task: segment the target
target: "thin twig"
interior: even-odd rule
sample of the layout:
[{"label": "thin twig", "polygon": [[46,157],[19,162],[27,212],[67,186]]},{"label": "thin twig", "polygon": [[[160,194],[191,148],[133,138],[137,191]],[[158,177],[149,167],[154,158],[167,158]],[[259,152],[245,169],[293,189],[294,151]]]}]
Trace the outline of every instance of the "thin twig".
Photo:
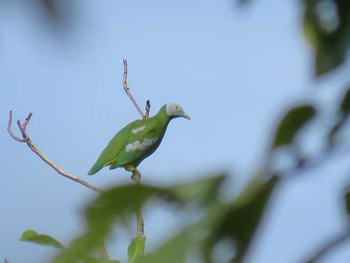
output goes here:
[{"label": "thin twig", "polygon": [[150,100],[148,100],[146,101],[145,112],[144,119],[149,117],[151,105],[150,102]]},{"label": "thin twig", "polygon": [[316,262],[326,255],[327,253],[331,252],[331,250],[348,239],[350,238],[350,231],[348,231],[330,241],[320,249],[320,250],[307,260],[304,262],[308,263],[312,263]]},{"label": "thin twig", "polygon": [[145,237],[144,236],[144,222],[141,209],[138,209],[136,212],[137,229],[137,236]]},{"label": "thin twig", "polygon": [[31,112],[25,120],[24,121],[22,125],[20,121],[17,121],[17,123],[18,127],[21,132],[23,138],[19,138],[19,137],[15,135],[12,129],[12,111],[10,111],[9,116],[9,118],[7,130],[11,137],[17,141],[21,142],[25,142],[32,151],[47,164],[51,167],[59,174],[67,178],[83,185],[95,191],[100,193],[104,191],[103,190],[87,182],[80,178],[66,172],[54,163],[49,159],[42,153],[39,150],[31,140],[26,131],[26,128],[31,118],[32,114]]},{"label": "thin twig", "polygon": [[131,93],[129,87],[128,89],[127,80],[128,68],[127,64],[127,60],[125,59],[123,59],[124,70],[123,77],[123,86],[124,90],[134,105],[141,116],[143,119],[145,115],[146,114],[144,114],[134,98]]},{"label": "thin twig", "polygon": [[[12,130],[12,111],[9,112],[9,117],[8,121],[7,130],[10,136],[15,140],[20,142],[24,142],[27,140],[24,138],[20,138],[15,135]],[[29,116],[28,114],[28,116],[27,119]]]},{"label": "thin twig", "polygon": [[[142,213],[141,208],[140,208],[136,210],[135,214],[137,227],[136,226],[137,237],[141,237],[144,239],[145,239],[144,228],[144,222]],[[141,175],[137,168],[132,173],[132,177],[131,177],[135,182],[137,184],[141,184]],[[143,253],[144,255],[144,250]]]}]

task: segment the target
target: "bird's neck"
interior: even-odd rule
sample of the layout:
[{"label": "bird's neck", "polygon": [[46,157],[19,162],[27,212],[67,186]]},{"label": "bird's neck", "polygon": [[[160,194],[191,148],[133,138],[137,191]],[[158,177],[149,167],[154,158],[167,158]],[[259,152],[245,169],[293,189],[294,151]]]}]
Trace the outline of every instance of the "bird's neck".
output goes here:
[{"label": "bird's neck", "polygon": [[154,118],[156,118],[159,122],[163,123],[165,127],[167,126],[172,118],[171,117],[167,115],[166,110],[164,105],[155,116],[154,114]]}]

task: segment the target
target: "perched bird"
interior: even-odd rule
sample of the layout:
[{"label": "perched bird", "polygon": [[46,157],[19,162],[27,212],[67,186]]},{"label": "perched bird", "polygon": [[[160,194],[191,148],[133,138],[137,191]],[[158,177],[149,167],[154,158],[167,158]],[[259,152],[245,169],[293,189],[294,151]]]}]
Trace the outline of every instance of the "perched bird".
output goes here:
[{"label": "perched bird", "polygon": [[114,169],[122,166],[125,170],[132,172],[132,177],[135,181],[140,179],[140,174],[137,169],[137,167],[142,161],[153,153],[159,146],[162,140],[170,120],[179,117],[190,119],[192,118],[185,113],[181,106],[177,104],[170,103],[163,105],[155,116],[149,118],[136,120],[130,123],[119,131],[110,141],[98,158],[93,167],[89,170],[88,175],[92,175],[98,172],[105,166],[109,166],[109,169]]}]

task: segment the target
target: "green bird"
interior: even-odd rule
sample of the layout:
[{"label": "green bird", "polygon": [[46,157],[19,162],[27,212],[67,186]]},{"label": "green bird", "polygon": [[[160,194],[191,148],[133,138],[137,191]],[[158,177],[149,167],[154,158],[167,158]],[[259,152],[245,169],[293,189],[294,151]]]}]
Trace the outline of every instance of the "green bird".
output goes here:
[{"label": "green bird", "polygon": [[153,153],[159,146],[163,138],[169,123],[172,119],[179,117],[183,117],[191,120],[190,116],[186,114],[180,105],[171,103],[163,105],[155,116],[149,118],[136,120],[130,123],[120,130],[110,141],[88,173],[88,175],[92,175],[100,171],[103,167],[107,166],[111,169],[122,167],[126,170],[132,172],[132,179],[136,180],[140,180],[140,174],[137,169],[137,167],[142,161]]}]

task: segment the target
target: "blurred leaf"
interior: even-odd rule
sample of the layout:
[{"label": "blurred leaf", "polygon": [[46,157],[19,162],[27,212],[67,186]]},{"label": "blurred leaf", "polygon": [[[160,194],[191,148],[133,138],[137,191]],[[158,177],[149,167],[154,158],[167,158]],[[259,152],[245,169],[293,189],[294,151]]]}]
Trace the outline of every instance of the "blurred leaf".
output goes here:
[{"label": "blurred leaf", "polygon": [[218,192],[225,178],[225,175],[214,176],[208,177],[194,181],[190,182],[182,183],[169,188],[170,191],[180,200],[184,202],[195,201],[202,203],[207,203],[217,198]]},{"label": "blurred leaf", "polygon": [[56,0],[39,0],[39,2],[43,5],[45,9],[48,13],[50,17],[54,18],[52,19],[57,19],[58,15],[59,15],[58,13]]},{"label": "blurred leaf", "polygon": [[[60,253],[53,262],[74,262],[88,256],[95,251],[98,247],[108,236],[111,232],[112,227],[118,222],[122,222],[126,220],[142,207],[143,204],[149,200],[156,198],[169,202],[175,202],[181,204],[194,201],[202,204],[206,201],[210,202],[215,199],[219,188],[225,176],[220,175],[202,179],[183,184],[176,185],[171,187],[155,187],[137,184],[114,187],[102,193],[89,204],[85,209],[84,214],[87,224],[87,228],[84,234],[83,234],[72,242],[69,247]],[[129,256],[131,259],[136,258],[142,247],[141,240],[134,240],[129,247]]]},{"label": "blurred leaf", "polygon": [[144,255],[145,243],[145,237],[141,236],[136,236],[138,237],[133,238],[128,248],[128,261],[129,263],[133,263],[140,257]]},{"label": "blurred leaf", "polygon": [[335,145],[336,141],[336,136],[338,132],[343,124],[343,121],[339,121],[341,122],[337,122],[330,130],[328,134],[328,146],[331,147]]},{"label": "blurred leaf", "polygon": [[217,218],[217,224],[210,234],[204,249],[205,255],[207,262],[211,262],[211,258],[215,245],[224,239],[228,238],[236,246],[232,249],[237,251],[234,260],[241,262],[251,242],[262,217],[271,194],[278,181],[278,177],[273,177],[268,180],[263,179],[261,174],[254,177],[248,185],[243,191],[231,204],[226,207],[225,212],[221,216]]},{"label": "blurred leaf", "polygon": [[176,200],[168,189],[136,184],[114,187],[102,193],[87,206],[84,213],[87,224],[87,228],[86,232],[71,243],[69,247],[60,254],[53,262],[62,262],[79,259],[90,254],[95,251],[100,244],[107,238],[113,226],[118,220],[120,221],[124,220],[135,213],[146,201],[153,197],[162,198],[160,199],[171,201]]},{"label": "blurred leaf", "polygon": [[312,105],[307,104],[301,105],[290,109],[284,116],[278,125],[273,141],[272,148],[278,147],[284,145],[288,145],[292,143],[294,139],[298,132],[302,129],[304,125],[308,122],[314,117],[316,113],[316,109]]},{"label": "blurred leaf", "polygon": [[251,0],[237,0],[238,5],[241,6],[245,6],[249,4],[250,4]]},{"label": "blurred leaf", "polygon": [[347,117],[350,111],[350,88],[348,88],[344,95],[340,105],[340,109],[341,109],[343,114]]},{"label": "blurred leaf", "polygon": [[346,211],[349,216],[350,216],[350,189],[347,189],[344,196],[345,204]]},{"label": "blurred leaf", "polygon": [[25,241],[30,242],[41,245],[51,246],[57,248],[64,248],[62,244],[58,241],[52,237],[48,235],[44,234],[39,234],[33,230],[27,230],[23,232],[20,238],[21,241]]},{"label": "blurred leaf", "polygon": [[328,138],[329,146],[333,146],[335,143],[336,136],[339,130],[341,129],[348,118],[350,111],[350,87],[349,87],[344,94],[342,99],[339,105],[338,111],[339,119],[330,130],[328,134]]},{"label": "blurred leaf", "polygon": [[[81,261],[71,261],[71,263],[81,263],[79,262],[84,263],[119,263],[121,262],[117,260],[105,259],[98,258],[92,257],[87,257]],[[66,262],[64,263],[68,263],[70,262]]]},{"label": "blurred leaf", "polygon": [[325,1],[313,0],[304,0],[304,32],[306,37],[313,46],[315,54],[315,72],[317,76],[324,74],[334,69],[345,61],[347,52],[350,45],[350,1],[344,0],[329,0]]},{"label": "blurred leaf", "polygon": [[183,230],[174,237],[162,244],[157,250],[150,254],[148,254],[138,260],[137,259],[137,263],[180,263],[186,262],[185,259],[191,244],[193,243],[193,239],[188,229]]}]

